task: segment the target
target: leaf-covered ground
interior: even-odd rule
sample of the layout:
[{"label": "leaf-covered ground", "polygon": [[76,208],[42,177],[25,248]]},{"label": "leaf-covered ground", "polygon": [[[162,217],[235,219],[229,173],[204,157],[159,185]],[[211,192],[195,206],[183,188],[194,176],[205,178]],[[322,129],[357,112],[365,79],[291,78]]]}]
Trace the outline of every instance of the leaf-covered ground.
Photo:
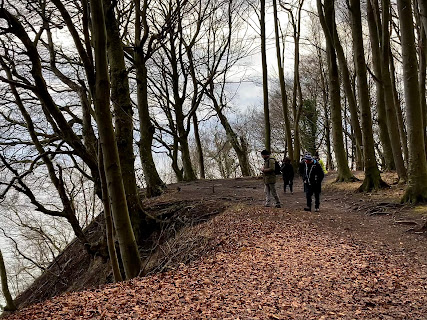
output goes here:
[{"label": "leaf-covered ground", "polygon": [[[209,221],[197,227],[198,233],[208,240],[205,254],[199,259],[170,271],[114,285],[63,295],[25,309],[8,317],[7,320],[54,319],[426,319],[427,309],[427,266],[413,255],[376,241],[360,241],[344,232],[335,232],[333,228],[325,228],[304,217],[296,220],[294,209],[267,209],[257,205],[240,204],[232,207]],[[307,217],[316,214],[298,212]],[[330,207],[336,207],[337,203],[329,202]]]}]

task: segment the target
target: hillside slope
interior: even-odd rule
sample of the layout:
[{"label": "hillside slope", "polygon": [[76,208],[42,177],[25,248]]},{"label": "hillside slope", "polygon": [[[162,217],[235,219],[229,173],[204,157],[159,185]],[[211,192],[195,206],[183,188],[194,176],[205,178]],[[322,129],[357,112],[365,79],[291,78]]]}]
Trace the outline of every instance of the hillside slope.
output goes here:
[{"label": "hillside slope", "polygon": [[[128,282],[66,294],[32,306],[8,317],[8,319],[129,319],[136,318],[190,319],[241,317],[247,319],[326,318],[421,318],[426,311],[426,255],[424,251],[426,239],[422,233],[409,233],[407,225],[395,222],[411,220],[415,223],[423,223],[410,207],[401,207],[392,201],[399,191],[398,186],[393,190],[371,195],[353,194],[351,185],[326,185],[320,214],[302,212],[305,197],[297,184],[295,195],[281,194],[284,209],[262,208],[262,181],[255,179],[232,180],[203,181],[170,186],[168,193],[160,198],[148,200],[145,205],[155,211],[167,212],[166,208],[178,208],[181,217],[187,217],[187,222],[174,237],[166,240],[170,250],[167,255],[153,254],[151,275]],[[105,263],[102,273],[108,280],[109,266]],[[176,216],[176,212],[169,211],[169,216]],[[153,271],[167,271],[159,274]]]}]

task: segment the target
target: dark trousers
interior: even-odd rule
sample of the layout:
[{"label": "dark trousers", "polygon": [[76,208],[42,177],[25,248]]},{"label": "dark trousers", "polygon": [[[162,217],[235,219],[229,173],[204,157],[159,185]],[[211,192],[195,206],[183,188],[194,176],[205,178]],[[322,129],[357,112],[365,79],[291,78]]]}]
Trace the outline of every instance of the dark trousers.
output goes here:
[{"label": "dark trousers", "polygon": [[319,208],[320,204],[320,192],[319,188],[314,187],[308,184],[305,184],[304,187],[306,194],[307,203],[307,207],[310,208],[312,207],[312,197],[314,193],[315,201],[315,208]]},{"label": "dark trousers", "polygon": [[293,192],[293,180],[289,180],[283,179],[284,183],[284,192],[286,192],[286,186],[289,185],[289,188],[290,192]]}]

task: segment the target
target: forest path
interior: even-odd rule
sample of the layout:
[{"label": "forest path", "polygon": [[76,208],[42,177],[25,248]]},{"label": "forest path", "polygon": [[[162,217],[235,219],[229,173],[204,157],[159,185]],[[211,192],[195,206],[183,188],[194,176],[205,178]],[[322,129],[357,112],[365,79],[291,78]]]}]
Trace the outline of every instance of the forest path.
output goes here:
[{"label": "forest path", "polygon": [[60,296],[12,315],[9,319],[383,319],[424,319],[427,311],[427,272],[425,248],[426,240],[424,234],[407,232],[419,217],[411,207],[402,207],[392,202],[393,195],[387,192],[370,195],[361,195],[326,184],[322,196],[321,211],[309,213],[302,210],[305,199],[298,180],[293,195],[280,193],[283,209],[263,208],[262,179],[238,179],[237,180],[207,181],[179,185],[179,191],[172,186],[162,201],[200,197],[201,201],[225,201],[230,203],[228,209],[205,223],[199,225],[199,234],[209,239],[205,254],[199,259],[170,271],[114,285]]}]

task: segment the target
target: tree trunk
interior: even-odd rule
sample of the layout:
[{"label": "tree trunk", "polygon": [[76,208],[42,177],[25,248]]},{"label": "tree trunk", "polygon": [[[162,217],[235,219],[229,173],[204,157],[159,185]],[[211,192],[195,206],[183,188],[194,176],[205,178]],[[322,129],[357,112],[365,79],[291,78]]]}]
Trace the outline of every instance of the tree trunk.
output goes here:
[{"label": "tree trunk", "polygon": [[240,143],[237,135],[234,131],[225,115],[222,110],[222,106],[220,106],[217,100],[214,95],[213,90],[214,88],[212,83],[210,86],[210,90],[207,95],[211,98],[214,108],[223,127],[226,133],[228,141],[230,142],[237,156],[239,161],[239,165],[243,176],[251,176],[251,170],[249,162],[248,155],[247,145],[243,138],[240,139]]},{"label": "tree trunk", "polygon": [[395,170],[396,168],[395,162],[393,156],[394,155],[388,130],[386,107],[383,83],[383,78],[381,65],[380,40],[379,30],[380,26],[376,23],[371,1],[368,1],[367,10],[367,14],[372,56],[372,60],[375,77],[376,95],[377,123],[378,123],[380,140],[383,148],[383,153],[385,158],[386,170]]},{"label": "tree trunk", "polygon": [[196,113],[194,113],[193,118],[193,122],[194,132],[197,149],[198,159],[199,163],[200,177],[201,179],[205,179],[205,170],[203,152],[199,131],[198,121]]},{"label": "tree trunk", "polygon": [[360,126],[358,115],[358,109],[354,91],[353,90],[348,67],[347,60],[344,53],[338,34],[335,21],[334,20],[333,31],[333,35],[334,47],[336,51],[340,69],[342,82],[345,93],[348,100],[349,108],[351,119],[351,125],[354,131],[355,138],[356,160],[356,170],[363,170],[363,154],[361,146],[362,146],[362,132]]},{"label": "tree trunk", "polygon": [[419,11],[420,15],[421,22],[423,26],[423,29],[426,36],[427,36],[427,4],[425,0],[417,0],[418,4]]},{"label": "tree trunk", "polygon": [[404,123],[402,110],[397,90],[396,85],[395,71],[394,62],[394,58],[390,49],[389,51],[390,73],[392,84],[393,98],[396,110],[396,114],[398,123],[399,133],[401,144],[403,149],[404,159],[407,167],[408,167],[409,155],[408,147],[407,132],[405,127],[405,123]]},{"label": "tree trunk", "polygon": [[266,46],[266,42],[265,19],[265,10],[266,12],[265,4],[265,0],[261,0],[260,26],[261,28],[261,52],[262,62],[263,84],[263,100],[264,112],[265,148],[267,150],[271,150],[271,136],[270,119],[268,97],[268,78],[267,67]]},{"label": "tree trunk", "polygon": [[115,247],[114,234],[114,227],[112,218],[111,213],[111,209],[108,194],[108,190],[104,167],[103,162],[103,158],[102,149],[100,145],[98,152],[99,157],[98,159],[99,165],[99,169],[101,182],[102,194],[102,200],[104,209],[104,213],[106,229],[107,245],[111,264],[115,283],[123,280],[120,270],[118,261],[117,254]]},{"label": "tree trunk", "polygon": [[118,148],[121,169],[130,217],[133,229],[138,238],[140,231],[140,226],[144,221],[145,215],[142,209],[140,199],[139,193],[137,188],[134,164],[135,160],[133,144],[133,111],[130,97],[128,76],[125,64],[123,47],[118,28],[113,6],[110,0],[104,0],[105,8],[108,8],[105,13],[107,37],[107,45],[108,61],[110,66],[111,86],[111,101],[113,105],[114,113],[116,144]]},{"label": "tree trunk", "polygon": [[[147,39],[148,35],[148,28],[146,18],[146,11],[148,4],[145,0],[141,9],[139,0],[135,0],[135,5],[138,9],[135,19],[135,45],[136,49],[134,55],[136,72],[137,94],[137,99],[139,122],[140,137],[139,146],[140,159],[146,185],[146,193],[147,197],[159,196],[163,192],[165,185],[158,173],[152,154],[152,149],[153,137],[155,132],[155,128],[151,121],[150,117],[148,101],[148,86],[146,60],[144,54],[143,44],[140,38]],[[145,30],[142,37],[141,30]],[[140,25],[143,24],[144,28]]]},{"label": "tree trunk", "polygon": [[325,35],[326,41],[328,61],[329,89],[329,95],[331,111],[333,141],[338,174],[337,181],[354,181],[355,179],[349,168],[344,147],[343,138],[343,133],[342,118],[340,100],[340,86],[338,69],[332,36],[333,24],[335,19],[334,14],[334,1],[326,1],[324,8],[324,14],[322,6],[321,0],[317,0],[317,7],[321,24]]},{"label": "tree trunk", "polygon": [[[399,179],[403,182],[405,182],[407,178],[407,174],[402,154],[402,146],[401,146],[399,133],[396,129],[398,126],[396,107],[394,102],[393,95],[392,82],[390,72],[389,52],[390,50],[390,37],[388,28],[390,16],[390,0],[382,0],[382,7],[383,7],[381,28],[382,30],[382,40],[381,53],[379,59],[381,63],[382,79],[382,83],[380,83],[384,90],[384,95],[386,107],[388,134],[390,138],[394,161]],[[368,16],[372,15],[372,19],[374,12],[371,2],[368,2],[368,11],[372,12]],[[372,24],[379,30],[380,26],[373,19]],[[377,12],[379,8],[377,0],[375,0]],[[378,17],[376,20],[381,21]]]},{"label": "tree trunk", "polygon": [[327,157],[326,166],[327,170],[333,170],[334,168],[332,157],[331,142],[330,124],[330,120],[328,106],[328,87],[327,83],[325,79],[324,70],[322,62],[321,51],[319,47],[318,51],[318,55],[320,67],[320,72],[322,92],[323,106],[324,115],[325,121],[324,128],[325,126],[325,133]]},{"label": "tree trunk", "polygon": [[404,91],[405,97],[408,129],[409,151],[408,185],[402,200],[404,202],[410,202],[414,203],[427,201],[427,165],[425,147],[419,147],[425,144],[422,125],[423,123],[423,118],[421,106],[418,78],[415,76],[418,69],[413,25],[411,0],[397,0],[399,18],[400,22],[403,70]]},{"label": "tree trunk", "polygon": [[281,54],[279,36],[278,18],[277,11],[277,0],[273,0],[274,18],[275,37],[276,49],[276,54],[279,73],[279,78],[281,94],[281,98],[282,106],[286,136],[286,142],[288,149],[288,155],[292,163],[296,160],[299,161],[299,159],[294,159],[294,152],[292,142],[292,136],[290,123],[287,97],[285,83],[284,73]]},{"label": "tree trunk", "polygon": [[[419,68],[419,72],[420,96],[422,108],[423,120],[423,125],[424,135],[425,141],[427,138],[427,114],[426,91],[426,83],[427,45],[427,37],[424,26],[423,21],[427,19],[427,17],[423,16],[419,10],[415,9],[417,14],[415,14],[417,27],[418,39],[418,46]],[[424,1],[423,4],[419,4],[420,10],[422,6],[427,6]],[[418,3],[422,2],[421,0],[416,0],[415,5]],[[426,12],[422,12],[425,14]],[[426,150],[427,152],[427,145]]]},{"label": "tree trunk", "polygon": [[112,211],[120,248],[120,251],[127,279],[135,277],[140,273],[141,263],[138,249],[130,220],[122,177],[118,152],[112,122],[112,116],[110,110],[110,88],[107,59],[106,30],[103,9],[102,0],[92,0],[90,3],[91,11],[95,57],[96,82],[95,89],[95,111],[102,150],[104,157],[104,164],[109,195]]},{"label": "tree trunk", "polygon": [[10,293],[7,278],[7,274],[1,250],[0,251],[0,278],[2,285],[2,289],[3,295],[6,301],[6,306],[4,307],[4,311],[14,311],[17,309]]},{"label": "tree trunk", "polygon": [[147,197],[159,196],[163,192],[165,185],[159,175],[153,158],[151,149],[155,128],[150,119],[147,88],[147,70],[143,59],[140,54],[137,53],[135,57],[137,84],[137,97],[138,105],[139,123],[140,135],[139,148],[140,158],[146,185],[146,193]]},{"label": "tree trunk", "polygon": [[367,192],[381,187],[386,184],[382,180],[377,165],[375,154],[373,134],[372,123],[371,107],[368,88],[367,77],[367,71],[364,53],[360,5],[360,0],[350,0],[350,8],[349,8],[352,24],[353,46],[353,50],[356,73],[358,89],[358,95],[361,113],[361,120],[363,136],[363,147],[365,171],[365,178],[359,190]]}]

